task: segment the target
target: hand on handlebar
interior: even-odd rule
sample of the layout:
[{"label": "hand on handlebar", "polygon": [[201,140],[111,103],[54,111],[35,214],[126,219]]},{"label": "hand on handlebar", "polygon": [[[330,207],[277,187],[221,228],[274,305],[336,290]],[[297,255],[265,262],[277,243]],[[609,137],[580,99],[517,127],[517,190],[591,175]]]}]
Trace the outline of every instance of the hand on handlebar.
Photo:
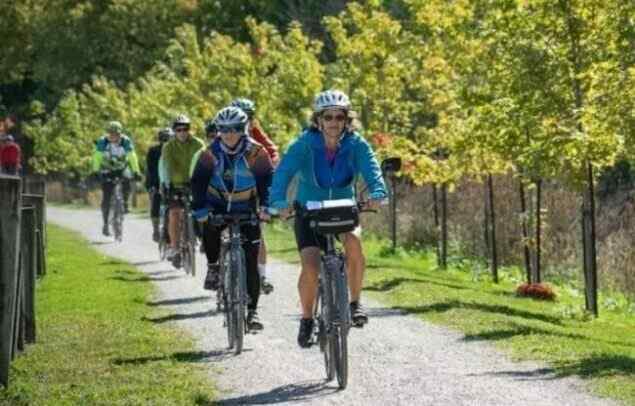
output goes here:
[{"label": "hand on handlebar", "polygon": [[259,211],[258,215],[260,220],[266,222],[270,220],[272,216],[271,216],[267,210],[267,208],[261,208]]},{"label": "hand on handlebar", "polygon": [[371,199],[367,201],[366,201],[361,209],[365,210],[372,211],[377,211],[380,207],[380,206],[388,204],[387,203],[387,199]]}]

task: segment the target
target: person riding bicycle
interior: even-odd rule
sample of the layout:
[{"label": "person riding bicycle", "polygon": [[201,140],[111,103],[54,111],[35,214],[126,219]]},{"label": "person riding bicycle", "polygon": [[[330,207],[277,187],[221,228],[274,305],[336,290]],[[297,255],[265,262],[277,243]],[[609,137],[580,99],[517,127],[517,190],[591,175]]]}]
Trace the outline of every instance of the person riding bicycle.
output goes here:
[{"label": "person riding bicycle", "polygon": [[163,146],[161,158],[162,166],[160,182],[169,187],[167,194],[168,202],[168,227],[169,245],[166,256],[176,268],[180,267],[180,254],[177,248],[179,243],[180,227],[183,221],[184,209],[182,202],[178,196],[189,184],[191,164],[196,153],[205,148],[204,142],[190,133],[191,121],[185,114],[179,114],[172,123],[172,128],[176,136]]},{"label": "person riding bicycle", "polygon": [[115,175],[123,176],[123,182],[124,212],[128,213],[128,203],[131,187],[130,182],[131,178],[137,179],[141,179],[138,159],[133,144],[129,136],[123,133],[123,127],[121,123],[117,121],[112,121],[107,124],[106,128],[107,134],[102,136],[95,142],[95,146],[92,158],[92,172],[97,175],[101,183],[102,195],[101,207],[103,218],[103,226],[102,233],[106,236],[110,235],[108,219],[110,210],[110,204],[111,198],[114,188],[114,184],[111,178]]},{"label": "person riding bicycle", "polygon": [[[319,201],[335,199],[353,199],[355,181],[358,175],[362,176],[369,189],[369,208],[374,209],[388,196],[380,168],[370,144],[354,129],[351,104],[347,95],[337,90],[328,90],[318,94],[315,98],[311,123],[289,147],[275,171],[271,188],[270,207],[280,210],[281,217],[289,217],[293,206],[287,201],[287,190],[292,179],[298,173],[299,179],[294,205],[302,207],[309,201]],[[320,262],[320,249],[324,249],[325,239],[311,230],[308,219],[296,215],[295,222],[295,236],[301,259],[301,270],[298,287],[302,310],[302,316],[297,342],[302,348],[310,347],[313,327],[313,307],[316,300]],[[365,263],[361,242],[361,228],[340,236],[346,255],[350,296],[351,318],[355,326],[362,326],[369,320],[360,302]]]},{"label": "person riding bicycle", "polygon": [[151,220],[153,228],[152,238],[154,242],[159,242],[160,234],[159,225],[160,227],[160,214],[161,196],[160,191],[159,164],[163,146],[173,137],[174,133],[170,127],[166,127],[159,130],[157,134],[157,139],[159,143],[149,148],[147,153],[146,166],[146,180],[145,185],[150,197],[151,205]]},{"label": "person riding bicycle", "polygon": [[216,124],[213,118],[212,118],[205,123],[206,142],[208,146],[212,143],[217,136],[217,129]]},{"label": "person riding bicycle", "polygon": [[[248,115],[249,132],[249,136],[262,145],[268,153],[275,168],[279,161],[279,155],[278,148],[264,131],[261,126],[259,121],[255,117],[255,103],[251,100],[244,98],[239,98],[233,101],[231,105],[242,109]],[[267,251],[264,237],[261,241],[258,260],[258,269],[261,280],[261,285],[263,293],[268,294],[272,292],[274,288],[270,281],[267,268]]]},{"label": "person riding bicycle", "polygon": [[[248,126],[248,118],[245,112],[238,108],[231,106],[218,111],[215,121],[219,135],[206,150],[200,153],[193,171],[191,180],[193,197],[192,206],[194,217],[204,225],[203,241],[208,262],[208,270],[203,288],[210,290],[218,289],[220,278],[220,268],[219,259],[222,228],[208,222],[209,214],[220,214],[248,212],[260,212],[267,203],[273,168],[270,158],[263,146],[247,136]],[[261,286],[257,265],[257,261],[261,237],[260,225],[241,225],[241,233],[244,238],[243,246],[246,261],[247,289],[250,299],[248,306],[247,322],[250,328],[256,330],[263,328],[258,316],[257,309]]]}]

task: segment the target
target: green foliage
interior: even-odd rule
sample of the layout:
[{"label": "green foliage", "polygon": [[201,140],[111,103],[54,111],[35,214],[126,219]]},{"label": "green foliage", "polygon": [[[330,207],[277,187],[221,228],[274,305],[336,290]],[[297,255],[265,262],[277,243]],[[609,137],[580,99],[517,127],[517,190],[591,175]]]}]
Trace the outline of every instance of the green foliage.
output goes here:
[{"label": "green foliage", "polygon": [[[300,130],[300,123],[305,122],[313,96],[321,89],[322,68],[317,59],[321,44],[307,38],[297,25],[292,26],[285,35],[281,35],[272,25],[248,20],[252,40],[251,44],[237,42],[230,37],[214,33],[200,43],[193,26],[186,25],[176,30],[176,36],[167,49],[164,63],[159,63],[145,75],[122,90],[113,82],[101,77],[96,78],[80,92],[67,94],[47,122],[34,122],[26,131],[37,141],[35,163],[40,172],[72,170],[85,173],[88,168],[84,159],[75,159],[79,156],[88,159],[93,140],[103,133],[103,124],[112,118],[121,121],[132,136],[138,150],[143,154],[154,141],[157,129],[166,125],[177,113],[184,112],[192,118],[194,131],[202,131],[204,121],[238,95],[256,100],[258,116],[276,141],[284,145]],[[76,149],[68,154],[67,147]]]},{"label": "green foliage", "polygon": [[[157,128],[164,125],[177,111],[191,114],[197,129],[220,108],[236,96],[250,97],[257,102],[259,117],[276,142],[285,146],[306,122],[313,94],[324,88],[337,87],[349,93],[365,133],[381,158],[392,155],[404,157],[403,174],[419,185],[427,182],[452,183],[465,174],[476,178],[513,168],[526,179],[558,177],[576,185],[584,181],[583,169],[588,161],[598,168],[610,166],[618,156],[631,157],[635,124],[635,30],[632,23],[635,9],[631,2],[563,0],[554,2],[543,0],[462,0],[449,3],[441,0],[366,1],[350,2],[338,16],[332,14],[343,8],[342,2],[310,2],[303,12],[287,1],[199,2],[156,0],[154,5],[122,2],[73,5],[70,19],[59,24],[65,35],[53,30],[61,15],[48,12],[37,35],[47,35],[69,55],[83,55],[75,70],[58,71],[53,63],[48,70],[35,70],[37,77],[63,87],[88,81],[80,90],[68,93],[51,116],[28,127],[29,133],[38,141],[36,163],[41,171],[83,171],[91,140],[100,134],[103,120],[117,118],[129,128],[142,154],[152,142]],[[95,20],[103,22],[95,40],[68,41],[65,34]],[[135,53],[122,45],[131,35],[117,36],[133,30],[153,52]],[[324,63],[322,42],[310,39],[304,32],[328,31],[324,38],[334,60]],[[315,18],[328,14],[319,30],[314,29]],[[17,4],[12,11],[15,18],[25,6]],[[79,145],[78,155],[67,150],[71,144]],[[166,30],[148,30],[151,25],[168,26]],[[105,57],[107,71],[97,67]],[[80,117],[74,117],[68,106],[74,106]],[[186,20],[196,23],[171,28]],[[287,14],[275,13],[286,6]],[[84,54],[71,50],[78,46]]]}]

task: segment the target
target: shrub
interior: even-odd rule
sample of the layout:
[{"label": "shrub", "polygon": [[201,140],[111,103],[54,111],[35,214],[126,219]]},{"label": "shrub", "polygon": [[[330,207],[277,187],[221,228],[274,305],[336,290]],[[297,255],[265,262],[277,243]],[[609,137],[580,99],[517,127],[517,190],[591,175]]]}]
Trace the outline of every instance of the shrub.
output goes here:
[{"label": "shrub", "polygon": [[554,290],[548,285],[542,283],[538,283],[530,284],[524,283],[519,286],[516,291],[516,294],[521,297],[530,297],[536,299],[553,301],[556,297]]}]

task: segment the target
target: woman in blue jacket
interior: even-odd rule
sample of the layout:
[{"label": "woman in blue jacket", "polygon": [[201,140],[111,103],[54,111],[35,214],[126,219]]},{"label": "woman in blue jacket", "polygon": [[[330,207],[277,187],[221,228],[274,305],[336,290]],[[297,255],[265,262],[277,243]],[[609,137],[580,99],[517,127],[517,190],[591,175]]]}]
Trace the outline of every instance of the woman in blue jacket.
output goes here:
[{"label": "woman in blue jacket", "polygon": [[[292,143],[275,171],[270,196],[271,207],[281,210],[281,216],[286,217],[291,213],[292,205],[287,200],[287,189],[293,177],[297,174],[299,179],[295,202],[303,205],[308,201],[354,198],[354,184],[358,174],[364,178],[369,190],[369,208],[376,208],[387,196],[379,165],[371,147],[361,135],[353,130],[351,104],[347,95],[337,90],[328,90],[317,95],[314,104],[314,111],[310,126]],[[302,267],[298,285],[302,311],[302,316],[297,343],[304,348],[309,347],[313,323],[313,306],[317,293],[321,239],[312,232],[306,219],[296,217],[295,232]],[[360,230],[356,230],[341,237],[346,254],[351,303],[351,314],[354,325],[361,326],[369,320],[360,303],[365,263],[360,237]]]}]

